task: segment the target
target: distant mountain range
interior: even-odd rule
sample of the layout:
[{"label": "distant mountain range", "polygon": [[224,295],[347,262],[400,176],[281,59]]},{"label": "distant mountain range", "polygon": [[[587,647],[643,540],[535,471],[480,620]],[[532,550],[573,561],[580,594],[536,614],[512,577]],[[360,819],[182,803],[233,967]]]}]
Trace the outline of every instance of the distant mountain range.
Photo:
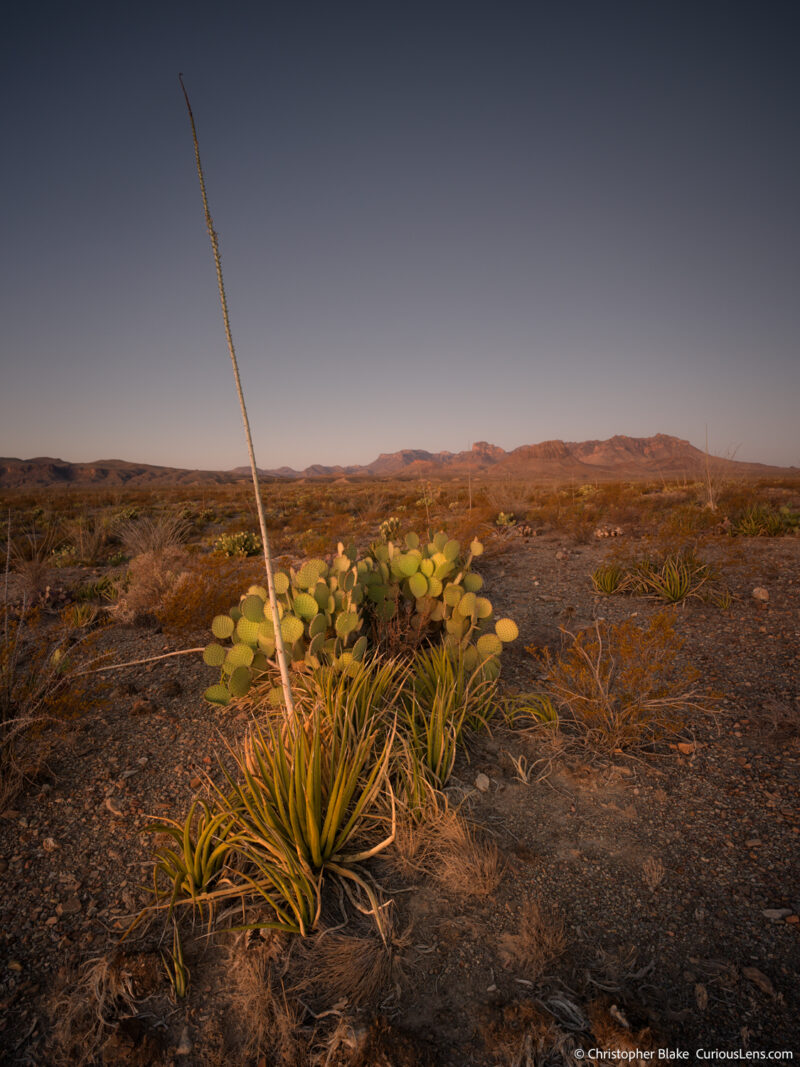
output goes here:
[{"label": "distant mountain range", "polygon": [[[513,478],[551,482],[578,481],[583,484],[597,481],[682,478],[699,479],[706,472],[706,454],[686,441],[669,435],[659,434],[645,438],[616,436],[604,441],[567,442],[556,440],[521,446],[509,452],[486,442],[476,442],[469,451],[436,453],[410,449],[382,455],[366,466],[326,466],[315,464],[300,471],[287,467],[259,472],[267,480],[326,480],[378,478],[462,477],[471,476]],[[47,457],[30,459],[0,458],[0,488],[73,486],[140,487],[229,484],[251,478],[249,467],[238,467],[229,471],[188,470],[116,460],[101,460],[81,465]],[[783,468],[710,456],[713,472],[741,478],[800,475],[798,467]]]}]

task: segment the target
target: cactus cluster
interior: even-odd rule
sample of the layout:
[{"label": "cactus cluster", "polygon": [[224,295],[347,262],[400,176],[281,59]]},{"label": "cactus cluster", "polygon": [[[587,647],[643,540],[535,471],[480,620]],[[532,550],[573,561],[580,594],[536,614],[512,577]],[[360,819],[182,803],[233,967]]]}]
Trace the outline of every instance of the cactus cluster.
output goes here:
[{"label": "cactus cluster", "polygon": [[235,557],[247,557],[259,554],[262,549],[262,543],[259,535],[248,531],[240,531],[242,532],[222,534],[214,541],[213,551],[228,558]]},{"label": "cactus cluster", "polygon": [[[481,542],[473,540],[465,557],[459,543],[442,532],[426,543],[410,532],[402,543],[389,540],[377,542],[360,559],[354,546],[340,544],[330,564],[321,559],[306,560],[299,569],[275,573],[275,585],[281,634],[290,662],[312,670],[328,663],[342,670],[360,661],[386,625],[397,619],[408,627],[415,644],[425,637],[440,638],[446,647],[462,650],[469,671],[482,666],[487,678],[497,677],[502,646],[518,637],[517,625],[509,618],[495,621],[491,602],[480,594],[483,579],[470,569],[472,560],[484,551]],[[220,682],[205,691],[207,700],[226,705],[232,697],[244,696],[255,678],[268,673],[275,650],[275,624],[265,588],[252,585],[228,614],[215,616],[211,626],[215,640],[204,649],[204,662],[221,670]]]}]

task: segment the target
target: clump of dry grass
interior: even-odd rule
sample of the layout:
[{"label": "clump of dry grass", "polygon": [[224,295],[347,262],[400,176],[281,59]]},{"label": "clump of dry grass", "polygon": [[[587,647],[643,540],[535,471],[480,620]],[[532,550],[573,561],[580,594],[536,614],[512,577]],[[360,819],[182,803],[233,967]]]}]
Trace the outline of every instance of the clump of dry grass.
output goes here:
[{"label": "clump of dry grass", "polygon": [[161,609],[167,596],[177,583],[186,565],[187,557],[182,547],[172,546],[159,551],[149,551],[135,557],[130,563],[125,581],[116,602],[110,610],[114,618],[121,622],[134,623],[144,617],[157,614]]},{"label": "clump of dry grass", "polygon": [[303,1011],[300,1005],[288,996],[284,983],[287,961],[287,940],[279,935],[255,939],[246,933],[235,940],[230,947],[226,972],[229,983],[228,994],[231,1010],[230,1029],[236,1029],[241,1055],[240,1062],[253,1062],[264,1053],[270,1053],[276,1062],[291,1067],[299,1067],[306,1062],[306,1042],[300,1031]]},{"label": "clump of dry grass", "polygon": [[390,922],[385,919],[385,941],[376,936],[353,934],[338,930],[323,930],[313,938],[306,939],[297,946],[294,992],[302,996],[309,995],[322,1006],[345,1002],[348,1007],[375,1006],[380,999],[393,989],[398,994],[406,978],[404,954],[410,943],[409,930],[397,933]]},{"label": "clump of dry grass", "polygon": [[535,981],[542,977],[550,966],[563,954],[566,944],[565,924],[562,918],[554,909],[544,907],[532,896],[522,906],[518,926],[514,932],[502,935],[499,946],[501,958],[506,966],[523,969],[528,980]]},{"label": "clump of dry grass", "polygon": [[484,897],[492,893],[499,883],[502,870],[502,864],[499,851],[495,843],[478,835],[458,813],[447,810],[428,826],[429,841],[426,865],[435,881],[448,892]]},{"label": "clump of dry grass", "polygon": [[96,1062],[102,1057],[104,1048],[119,1022],[136,1014],[138,1002],[152,992],[151,982],[146,982],[144,989],[136,979],[136,968],[129,966],[124,954],[103,956],[87,961],[79,972],[63,971],[57,988],[50,1002],[50,1013],[54,1023],[51,1033],[48,1062],[58,1066],[75,1067]]}]

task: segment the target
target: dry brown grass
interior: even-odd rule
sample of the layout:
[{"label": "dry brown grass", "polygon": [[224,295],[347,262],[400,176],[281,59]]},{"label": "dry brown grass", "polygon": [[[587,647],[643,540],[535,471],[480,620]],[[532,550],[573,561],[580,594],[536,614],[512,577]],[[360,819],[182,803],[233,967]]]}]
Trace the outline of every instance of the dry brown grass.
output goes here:
[{"label": "dry brown grass", "polygon": [[160,965],[155,955],[129,958],[120,953],[88,960],[80,971],[62,971],[49,1005],[52,1023],[47,1062],[57,1067],[81,1067],[85,1064],[114,1061],[104,1059],[103,1052],[119,1023],[137,1014],[137,1005],[154,993],[160,979]]},{"label": "dry brown grass", "polygon": [[231,1014],[228,1027],[231,1039],[237,1046],[238,1062],[248,1063],[267,1053],[272,1057],[270,1061],[291,1067],[300,1067],[307,1062],[306,1042],[299,1029],[303,1014],[302,1007],[288,996],[284,986],[287,949],[286,939],[278,935],[262,939],[243,934],[231,944],[226,969]]},{"label": "dry brown grass", "polygon": [[187,564],[188,556],[181,547],[172,547],[159,551],[148,551],[134,558],[129,565],[126,584],[110,612],[118,622],[134,623],[147,616],[155,615],[162,609],[165,598],[177,583]]},{"label": "dry brown grass", "polygon": [[457,813],[447,810],[428,826],[429,841],[425,865],[433,878],[444,890],[455,894],[482,897],[490,895],[499,883],[502,870],[502,864],[499,851],[495,843],[482,837]]},{"label": "dry brown grass", "polygon": [[501,936],[499,947],[501,959],[506,967],[523,970],[526,979],[536,981],[543,976],[551,965],[560,958],[566,948],[566,938],[564,921],[554,909],[543,907],[535,898],[529,898],[522,906],[518,926],[515,931]]},{"label": "dry brown grass", "polygon": [[404,955],[410,944],[409,931],[396,932],[385,916],[386,943],[376,936],[352,934],[338,930],[325,930],[297,945],[296,964],[293,968],[295,979],[292,990],[302,998],[310,998],[312,1003],[323,1009],[335,1004],[342,1008],[376,1006],[379,1000],[392,992],[399,993],[406,978]]}]

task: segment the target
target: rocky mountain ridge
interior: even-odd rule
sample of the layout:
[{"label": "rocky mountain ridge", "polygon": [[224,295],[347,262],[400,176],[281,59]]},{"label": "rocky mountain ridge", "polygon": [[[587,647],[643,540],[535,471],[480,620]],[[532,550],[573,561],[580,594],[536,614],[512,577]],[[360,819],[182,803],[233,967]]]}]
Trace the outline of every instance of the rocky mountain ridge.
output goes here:
[{"label": "rocky mountain ridge", "polygon": [[[709,462],[715,473],[744,478],[800,475],[797,467],[785,468],[708,456],[688,441],[662,433],[641,439],[619,435],[603,441],[566,442],[557,439],[519,447],[509,451],[484,441],[476,442],[470,450],[454,453],[407,449],[381,454],[371,464],[344,466],[315,464],[299,471],[286,467],[259,472],[264,479],[291,480],[326,480],[391,477],[399,478],[479,476],[551,481],[578,480],[583,483],[608,480],[702,478]],[[100,460],[90,463],[73,463],[50,457],[39,457],[31,459],[0,458],[0,488],[75,486],[140,487],[228,484],[251,478],[249,467],[238,467],[230,471],[190,470],[116,460]]]}]

